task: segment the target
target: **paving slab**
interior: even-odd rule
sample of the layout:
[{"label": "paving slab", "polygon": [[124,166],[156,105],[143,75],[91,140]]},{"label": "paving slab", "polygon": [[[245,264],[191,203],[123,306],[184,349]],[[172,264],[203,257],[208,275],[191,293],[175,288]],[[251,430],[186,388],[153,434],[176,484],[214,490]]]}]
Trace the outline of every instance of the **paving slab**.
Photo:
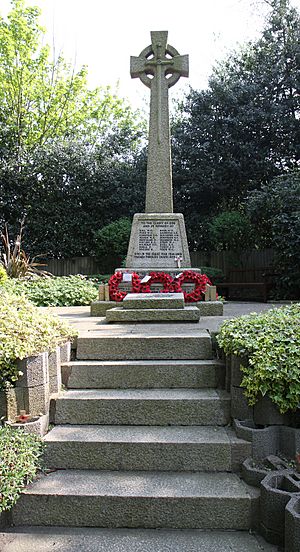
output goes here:
[{"label": "paving slab", "polygon": [[0,533],[0,552],[127,552],[277,552],[278,548],[267,543],[257,536],[248,532],[222,531],[208,532],[210,531],[188,530],[183,531],[169,530],[115,529],[76,528],[23,527],[18,529],[14,528],[6,533]]}]

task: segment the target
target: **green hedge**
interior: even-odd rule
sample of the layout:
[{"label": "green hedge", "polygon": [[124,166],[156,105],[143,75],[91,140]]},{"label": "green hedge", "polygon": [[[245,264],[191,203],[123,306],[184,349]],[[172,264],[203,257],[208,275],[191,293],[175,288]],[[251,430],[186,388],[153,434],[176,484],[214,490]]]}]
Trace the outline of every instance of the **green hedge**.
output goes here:
[{"label": "green hedge", "polygon": [[9,509],[16,503],[17,499],[25,485],[32,481],[40,465],[40,460],[43,446],[40,438],[32,434],[27,434],[21,429],[13,429],[8,426],[0,428],[0,513]]},{"label": "green hedge", "polygon": [[61,320],[56,316],[44,311],[39,310],[23,296],[19,296],[12,294],[1,288],[0,303],[0,390],[5,388],[16,381],[20,375],[17,370],[17,366],[16,359],[21,359],[45,351],[53,350],[56,346],[65,342],[76,335],[76,331],[65,322]]},{"label": "green hedge", "polygon": [[242,368],[244,375],[241,385],[244,389],[250,405],[255,404],[259,397],[267,395],[278,407],[281,413],[300,407],[300,303],[277,308],[262,314],[254,313],[224,322],[217,337],[218,344],[226,353],[248,358],[248,365]]},{"label": "green hedge", "polygon": [[93,301],[97,299],[98,293],[98,283],[94,280],[88,279],[84,276],[76,275],[76,276],[45,278],[37,278],[32,280],[24,279],[9,279],[3,284],[2,288],[19,295],[24,294],[31,302],[37,306],[71,306],[88,305]]}]

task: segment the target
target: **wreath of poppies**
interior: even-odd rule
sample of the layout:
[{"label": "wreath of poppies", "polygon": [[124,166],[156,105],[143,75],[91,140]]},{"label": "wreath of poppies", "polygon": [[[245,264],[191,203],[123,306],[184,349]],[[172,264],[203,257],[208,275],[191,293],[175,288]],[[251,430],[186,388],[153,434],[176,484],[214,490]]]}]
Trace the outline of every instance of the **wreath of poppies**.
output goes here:
[{"label": "wreath of poppies", "polygon": [[[132,273],[131,289],[131,293],[151,293],[151,284],[160,283],[163,287],[160,291],[160,293],[178,293],[183,292],[185,302],[197,302],[203,300],[207,285],[213,285],[206,275],[197,273],[191,270],[183,271],[181,275],[174,279],[169,274],[162,272],[152,272],[149,274],[150,278],[148,282],[142,283],[137,273]],[[117,272],[109,279],[109,290],[110,300],[120,302],[124,299],[128,292],[119,290],[119,285],[123,280],[123,272]],[[182,283],[193,283],[194,285],[192,292],[187,292],[182,290]]]},{"label": "wreath of poppies", "polygon": [[208,277],[204,274],[200,274],[190,270],[183,272],[177,279],[178,287],[179,291],[182,291],[181,287],[183,283],[194,283],[195,286],[193,291],[189,292],[183,291],[185,302],[197,302],[203,300],[203,297],[206,290],[207,285],[212,285],[212,284]]},{"label": "wreath of poppies", "polygon": [[[110,300],[118,302],[121,302],[127,294],[129,292],[119,290],[119,285],[123,280],[123,272],[116,272],[109,280],[108,285],[109,283],[109,292]],[[141,285],[140,279],[137,273],[132,273],[131,289],[131,293],[139,293]]]},{"label": "wreath of poppies", "polygon": [[163,288],[158,292],[163,293],[168,293],[172,291],[173,278],[168,274],[163,272],[150,272],[149,277],[150,275],[150,280],[147,281],[149,282],[141,283],[141,285],[140,292],[145,293],[149,293],[153,290],[151,290],[151,285],[157,283],[163,284]]}]

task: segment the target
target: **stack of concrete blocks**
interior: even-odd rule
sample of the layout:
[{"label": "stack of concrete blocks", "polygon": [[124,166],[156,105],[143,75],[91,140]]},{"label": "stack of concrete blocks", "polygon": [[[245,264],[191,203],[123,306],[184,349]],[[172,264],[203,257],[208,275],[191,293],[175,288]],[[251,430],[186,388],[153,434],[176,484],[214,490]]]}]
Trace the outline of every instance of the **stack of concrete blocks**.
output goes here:
[{"label": "stack of concrete blocks", "polygon": [[253,407],[249,407],[241,385],[243,374],[240,366],[247,366],[247,359],[231,355],[226,358],[226,388],[231,394],[232,403],[231,414],[234,419],[234,428],[238,438],[251,442],[252,451],[251,458],[246,459],[243,464],[242,473],[243,479],[249,484],[260,488],[261,493],[260,504],[260,522],[257,529],[268,542],[276,545],[283,546],[285,541],[285,552],[295,552],[299,550],[300,542],[300,477],[292,468],[292,464],[281,459],[293,460],[300,449],[299,411],[282,415],[268,397],[263,397]]},{"label": "stack of concrete blocks", "polygon": [[[70,361],[71,345],[69,341],[63,345],[50,352],[46,352],[17,361],[18,371],[22,373],[14,387],[0,393],[0,397],[1,415],[6,418],[12,427],[22,427],[25,431],[43,435],[47,432],[49,423],[49,408],[51,395],[58,393],[61,389],[61,363]],[[29,415],[28,421],[23,423],[17,421],[19,415],[22,410]]]}]

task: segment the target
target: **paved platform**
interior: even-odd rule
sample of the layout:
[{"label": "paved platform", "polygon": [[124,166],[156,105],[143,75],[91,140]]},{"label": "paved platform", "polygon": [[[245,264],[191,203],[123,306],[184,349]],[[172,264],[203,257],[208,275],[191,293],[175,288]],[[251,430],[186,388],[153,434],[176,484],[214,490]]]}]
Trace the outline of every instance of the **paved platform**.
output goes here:
[{"label": "paved platform", "polygon": [[[126,326],[117,324],[111,325],[107,323],[105,317],[90,317],[90,306],[80,306],[76,307],[50,307],[49,310],[57,314],[68,321],[72,325],[76,327],[80,333],[82,332],[99,331],[120,332],[120,328],[126,332],[130,332],[134,329],[135,332],[151,332],[154,326],[155,328],[165,332],[170,328],[170,324],[148,324],[138,323]],[[190,328],[197,329],[206,329],[215,334],[224,320],[235,318],[242,315],[254,312],[260,313],[289,303],[285,302],[271,302],[267,303],[253,302],[226,302],[224,305],[224,316],[210,316],[200,317],[200,322],[190,324],[172,323],[172,331],[177,331],[180,327],[180,332],[188,332]]]}]

